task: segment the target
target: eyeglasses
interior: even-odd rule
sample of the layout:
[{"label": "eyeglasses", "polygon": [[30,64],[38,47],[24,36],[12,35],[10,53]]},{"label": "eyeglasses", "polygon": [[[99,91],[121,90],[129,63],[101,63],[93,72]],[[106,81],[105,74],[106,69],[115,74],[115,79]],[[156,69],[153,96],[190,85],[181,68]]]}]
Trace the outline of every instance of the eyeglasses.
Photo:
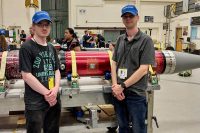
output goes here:
[{"label": "eyeglasses", "polygon": [[46,27],[44,28],[48,28],[52,25],[49,23],[45,24],[39,23],[35,25],[39,26],[38,27],[42,28]]},{"label": "eyeglasses", "polygon": [[127,19],[130,18],[131,19],[135,17],[134,15],[126,15],[122,16],[123,19]]}]

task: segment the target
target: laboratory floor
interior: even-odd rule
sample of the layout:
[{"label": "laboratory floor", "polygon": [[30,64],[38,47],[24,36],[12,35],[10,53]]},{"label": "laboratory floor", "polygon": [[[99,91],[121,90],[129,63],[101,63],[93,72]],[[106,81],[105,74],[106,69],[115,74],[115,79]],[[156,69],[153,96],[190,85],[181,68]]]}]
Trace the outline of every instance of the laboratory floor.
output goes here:
[{"label": "laboratory floor", "polygon": [[[155,90],[154,109],[154,114],[158,120],[159,128],[156,128],[155,122],[153,125],[153,133],[198,133],[200,130],[200,77],[200,69],[195,69],[197,70],[192,70],[192,75],[189,77],[182,77],[177,74],[167,75],[160,75],[160,79],[159,83],[161,86],[161,90]],[[79,126],[74,125],[70,126],[61,126],[60,133],[106,133],[107,131],[106,127],[99,128],[95,129],[88,129],[83,125],[79,124]],[[23,126],[17,128],[15,123],[6,126],[6,122],[7,123],[17,120],[16,115],[8,118],[0,117],[0,133],[25,133]]]}]

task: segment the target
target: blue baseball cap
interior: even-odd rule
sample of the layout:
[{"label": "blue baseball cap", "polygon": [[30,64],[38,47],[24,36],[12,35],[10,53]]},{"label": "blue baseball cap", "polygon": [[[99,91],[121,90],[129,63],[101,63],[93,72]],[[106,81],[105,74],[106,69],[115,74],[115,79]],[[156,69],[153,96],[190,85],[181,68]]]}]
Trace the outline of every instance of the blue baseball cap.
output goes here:
[{"label": "blue baseball cap", "polygon": [[32,18],[32,22],[37,24],[38,23],[43,20],[46,20],[52,23],[51,19],[49,15],[46,11],[39,11],[35,13]]},{"label": "blue baseball cap", "polygon": [[124,14],[129,13],[135,16],[138,15],[138,11],[136,7],[133,5],[127,5],[123,7],[121,11],[121,18]]}]

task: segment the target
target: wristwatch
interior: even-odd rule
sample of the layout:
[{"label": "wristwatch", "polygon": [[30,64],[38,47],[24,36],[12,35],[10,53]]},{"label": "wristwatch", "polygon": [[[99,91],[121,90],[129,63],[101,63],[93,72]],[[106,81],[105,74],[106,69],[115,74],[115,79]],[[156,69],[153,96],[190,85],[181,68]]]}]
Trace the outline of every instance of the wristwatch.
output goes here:
[{"label": "wristwatch", "polygon": [[123,82],[120,84],[122,88],[127,89],[127,88],[124,82]]}]

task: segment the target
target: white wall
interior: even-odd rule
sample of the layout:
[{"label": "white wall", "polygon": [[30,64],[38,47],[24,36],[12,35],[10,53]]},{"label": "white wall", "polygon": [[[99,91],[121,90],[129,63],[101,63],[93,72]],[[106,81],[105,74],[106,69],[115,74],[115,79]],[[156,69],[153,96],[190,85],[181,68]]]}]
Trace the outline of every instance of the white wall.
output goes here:
[{"label": "white wall", "polygon": [[3,12],[2,8],[3,10],[2,5],[2,0],[0,0],[0,27],[2,27],[3,15],[2,17],[3,13],[2,10]]},{"label": "white wall", "polygon": [[[69,9],[70,7],[69,17],[70,23],[70,27],[124,27],[121,20],[121,9],[124,5],[129,4],[134,4],[134,2],[132,1],[121,0],[117,1],[94,0],[89,0],[85,1],[79,0],[70,0]],[[139,9],[140,21],[138,26],[143,30],[150,28],[154,30],[153,33],[155,33],[153,37],[153,39],[155,39],[159,41],[164,41],[164,37],[163,24],[166,21],[164,15],[164,6],[170,4],[169,2],[165,2],[161,1],[163,2],[140,2],[140,6],[138,7]],[[144,20],[144,16],[153,16],[154,18],[154,22],[152,23],[145,23]],[[79,34],[83,34],[83,31],[82,33]],[[147,0],[142,0],[145,1]]]},{"label": "white wall", "polygon": [[32,22],[31,21],[32,16],[35,11],[35,9],[33,8],[26,8],[25,5],[25,0],[6,0],[1,0],[0,3],[2,2],[2,6],[1,5],[0,8],[2,7],[2,8],[0,11],[2,10],[2,18],[0,22],[1,27],[3,24],[5,28],[8,28],[10,26],[20,26],[21,28],[21,29],[25,30],[25,32],[28,36],[29,32],[29,28]]},{"label": "white wall", "polygon": [[[166,21],[165,17],[164,16],[164,6],[170,3],[165,3],[161,2],[155,3],[145,2],[141,2],[140,11],[140,20],[139,27],[141,27],[143,29],[147,29],[151,28],[152,30],[152,38],[157,40],[159,41],[163,41],[164,43],[164,32],[166,31],[163,31],[163,23],[167,22]],[[144,17],[146,16],[153,16],[154,18],[154,22],[152,23],[148,22],[144,22]]]},{"label": "white wall", "polygon": [[[183,36],[183,37],[186,42],[186,38],[189,37],[190,37],[191,33],[191,27],[190,25],[191,17],[199,16],[199,12],[194,12],[196,13],[190,13],[184,14],[172,19],[171,22],[171,31],[172,29],[171,33],[170,40],[171,41],[173,46],[175,47],[176,43],[176,28],[181,28],[185,26],[188,26],[188,34],[187,36]],[[196,47],[198,49],[200,49],[200,40],[193,40],[191,41],[197,44]]]},{"label": "white wall", "polygon": [[[124,5],[129,4],[133,4],[137,1],[125,0],[69,0],[69,27],[111,27],[124,27],[121,21],[121,9]],[[165,1],[161,0],[150,0],[153,1],[158,1],[156,2],[145,2],[149,0],[140,0],[139,12],[140,18],[139,26],[143,31],[149,28],[153,29],[152,34],[153,32],[153,39],[157,39],[159,41],[164,41],[164,31],[162,30],[165,19],[163,14],[164,10],[164,6],[170,4],[168,1],[174,1],[172,0]],[[3,15],[2,24],[6,26],[6,27],[11,26],[21,26],[21,29],[24,29],[26,33],[28,33],[28,29],[31,24],[31,19],[32,15],[35,11],[35,9],[25,8],[25,0],[0,0],[3,4]],[[144,16],[154,16],[154,23],[144,23]],[[83,35],[83,30],[77,30],[80,37],[82,33]],[[101,33],[103,31],[97,30],[98,33]],[[39,4],[41,8],[41,1],[39,0]],[[1,25],[1,20],[0,23]]]},{"label": "white wall", "polygon": [[[71,27],[120,27],[124,26],[121,23],[120,10],[122,7],[124,2],[122,1],[111,1],[107,2],[103,0],[89,0],[85,1],[79,0],[71,0],[70,7],[71,8],[69,16],[70,24]],[[85,13],[82,13],[81,10],[85,10]]]},{"label": "white wall", "polygon": [[[121,21],[120,12],[122,7],[126,4],[134,3],[132,2],[123,0],[115,1],[95,0],[68,0],[70,1],[69,6],[69,27],[73,27],[71,28],[78,27],[124,27]],[[80,37],[84,34],[84,30],[75,30],[78,32],[78,36],[80,36]],[[102,33],[102,30],[91,30],[95,33]],[[86,12],[81,12],[82,9],[82,11],[84,10]]]}]

